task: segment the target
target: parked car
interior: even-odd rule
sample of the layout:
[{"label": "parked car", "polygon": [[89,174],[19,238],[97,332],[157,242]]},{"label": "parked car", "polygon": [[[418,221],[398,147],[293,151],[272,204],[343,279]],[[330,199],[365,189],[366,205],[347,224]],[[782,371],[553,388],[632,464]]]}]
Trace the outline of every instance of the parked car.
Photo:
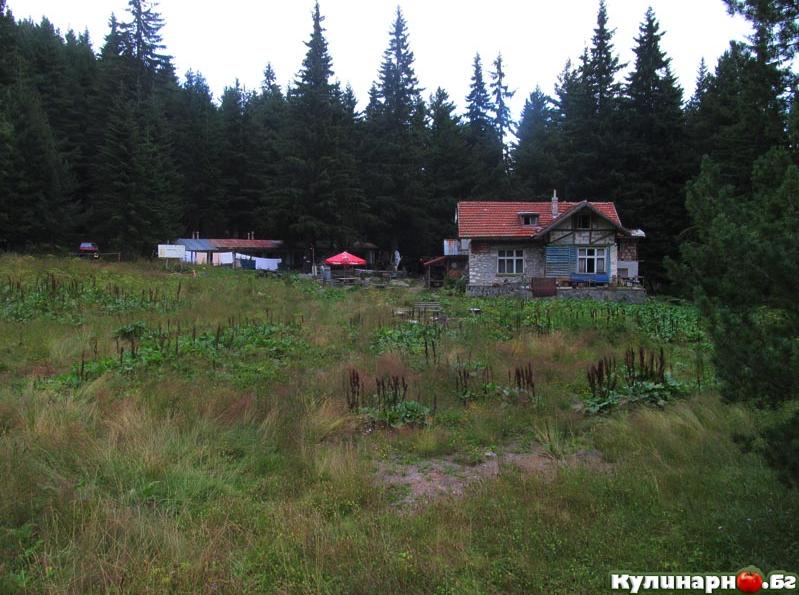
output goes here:
[{"label": "parked car", "polygon": [[79,257],[93,258],[98,259],[100,255],[99,249],[96,243],[90,242],[81,242],[79,246],[78,253]]}]

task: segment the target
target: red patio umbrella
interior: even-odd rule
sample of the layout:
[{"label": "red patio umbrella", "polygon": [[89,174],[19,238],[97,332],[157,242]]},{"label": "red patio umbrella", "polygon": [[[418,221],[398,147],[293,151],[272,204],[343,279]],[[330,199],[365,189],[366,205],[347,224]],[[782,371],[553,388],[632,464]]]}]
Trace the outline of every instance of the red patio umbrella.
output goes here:
[{"label": "red patio umbrella", "polygon": [[362,266],[367,264],[365,260],[349,253],[346,251],[326,259],[325,263],[332,265],[353,266]]}]

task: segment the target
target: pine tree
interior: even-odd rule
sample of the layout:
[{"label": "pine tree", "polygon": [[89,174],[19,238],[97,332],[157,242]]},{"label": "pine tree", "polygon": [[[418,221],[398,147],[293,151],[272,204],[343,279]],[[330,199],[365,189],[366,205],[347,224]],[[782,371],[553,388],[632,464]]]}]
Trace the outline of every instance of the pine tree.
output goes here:
[{"label": "pine tree", "polygon": [[473,71],[471,79],[470,91],[466,98],[467,104],[467,113],[468,125],[472,132],[472,136],[476,138],[490,138],[494,132],[491,116],[493,106],[483,76],[482,64],[480,54],[476,53],[473,62]]},{"label": "pine tree", "polygon": [[492,102],[484,80],[481,58],[478,52],[473,61],[473,71],[469,93],[466,98],[467,106],[467,117],[468,141],[473,163],[473,172],[471,178],[470,198],[500,198],[509,194],[509,187],[503,155],[502,139],[491,114],[496,111],[496,106]]},{"label": "pine tree", "polygon": [[[578,69],[568,60],[559,76],[555,89],[556,95],[555,126],[558,142],[556,155],[562,170],[569,174],[562,177],[556,188],[562,198],[568,200],[584,200],[588,195],[589,181],[594,174],[596,166],[593,147],[587,135],[596,132],[592,129],[593,113],[590,95]],[[583,63],[587,63],[588,57],[586,51],[582,58]]]},{"label": "pine tree", "polygon": [[164,21],[160,14],[155,12],[153,4],[147,0],[129,0],[128,4],[129,22],[120,24],[119,29],[125,44],[123,51],[125,55],[131,59],[134,66],[135,78],[135,83],[137,90],[145,95],[152,91],[157,76],[160,71],[172,69],[170,58],[160,52],[164,49],[162,37],[160,32],[164,25]]},{"label": "pine tree", "polygon": [[[220,109],[221,125],[220,164],[220,187],[222,194],[223,214],[217,216],[224,219],[224,234],[238,237],[252,231],[251,219],[253,212],[257,205],[253,190],[247,187],[247,180],[249,165],[250,131],[245,124],[245,115],[250,97],[237,78],[233,87],[227,87],[222,94]],[[218,220],[215,225],[218,228],[222,222]]]},{"label": "pine tree", "polygon": [[676,239],[678,234],[688,227],[682,190],[690,172],[690,164],[686,158],[686,136],[684,115],[682,109],[682,91],[671,71],[670,60],[659,46],[663,35],[651,7],[646,13],[636,40],[634,69],[628,77],[623,104],[624,155],[623,184],[616,195],[623,220],[626,224],[644,229],[648,235],[647,241],[640,246],[645,273],[651,282],[663,278],[662,260],[667,256],[676,257]]},{"label": "pine tree", "polygon": [[74,211],[69,203],[72,181],[69,170],[58,148],[56,139],[37,91],[24,80],[15,85],[10,98],[12,135],[9,159],[8,185],[4,190],[8,200],[10,228],[6,230],[5,238],[11,247],[24,247],[40,245],[54,245],[68,239]]},{"label": "pine tree", "polygon": [[791,60],[799,47],[799,5],[793,0],[774,0],[767,2],[760,0],[725,0],[731,13],[743,14],[755,27],[761,39],[767,39],[772,50],[772,56],[783,61]]},{"label": "pine tree", "polygon": [[526,100],[517,130],[517,141],[512,152],[514,183],[520,197],[529,197],[545,198],[551,195],[553,189],[561,188],[562,180],[561,166],[558,158],[559,142],[555,108],[553,100],[542,92],[537,86]]},{"label": "pine tree", "polygon": [[454,237],[453,213],[459,200],[469,195],[470,188],[469,177],[471,164],[465,129],[459,118],[455,113],[455,106],[444,89],[438,88],[430,99],[429,118],[429,147],[427,153],[425,171],[431,206],[429,213],[434,227],[433,234],[439,238]]},{"label": "pine tree", "polygon": [[203,237],[218,237],[224,234],[226,209],[222,199],[222,191],[219,183],[220,171],[221,121],[208,85],[203,75],[190,70],[186,74],[180,97],[181,106],[174,123],[176,164],[183,182],[181,192],[185,199],[185,209],[182,217],[183,227],[188,231],[199,231]]},{"label": "pine tree", "polygon": [[285,162],[285,192],[280,216],[287,222],[291,235],[297,239],[312,243],[331,240],[343,245],[356,236],[356,214],[361,208],[362,196],[353,157],[343,137],[349,125],[347,109],[344,105],[339,85],[332,82],[332,62],[324,34],[323,19],[317,2],[312,15],[313,27],[303,65],[288,96],[287,151]]},{"label": "pine tree", "polygon": [[591,47],[585,50],[576,69],[569,67],[561,76],[557,89],[564,167],[571,175],[563,194],[564,198],[571,200],[613,200],[623,182],[621,171],[622,166],[621,139],[622,127],[619,114],[621,86],[616,76],[623,66],[615,55],[612,40],[615,31],[608,28],[608,19],[605,1],[601,0]]},{"label": "pine tree", "polygon": [[614,47],[612,41],[615,30],[609,29],[607,11],[605,0],[600,0],[596,27],[587,61],[583,61],[581,66],[582,76],[588,88],[593,104],[594,113],[601,119],[608,117],[617,107],[622,87],[616,78],[618,73],[624,66],[614,54]]},{"label": "pine tree", "polygon": [[264,77],[261,87],[261,93],[250,102],[251,118],[250,122],[253,127],[251,165],[256,171],[252,172],[257,178],[260,189],[253,228],[258,234],[282,238],[285,230],[279,226],[274,214],[280,211],[280,199],[282,190],[281,165],[286,127],[287,109],[286,100],[277,82],[277,77],[271,65],[267,64],[264,71]]},{"label": "pine tree", "polygon": [[587,60],[583,60],[580,66],[582,82],[587,92],[591,110],[590,117],[583,120],[584,127],[581,133],[585,137],[589,169],[585,182],[583,198],[600,198],[612,200],[622,183],[620,172],[621,165],[620,138],[621,128],[618,113],[621,94],[621,85],[617,78],[618,73],[624,66],[615,54],[612,39],[616,31],[608,28],[608,19],[605,0],[600,0],[597,22]]},{"label": "pine tree", "polygon": [[494,69],[491,74],[492,79],[491,86],[491,93],[493,100],[494,125],[497,131],[502,147],[505,170],[507,176],[510,172],[510,142],[508,137],[513,134],[513,121],[507,101],[513,98],[515,91],[510,91],[508,85],[505,84],[505,74],[502,56],[500,52],[493,63]]},{"label": "pine tree", "polygon": [[0,89],[12,83],[14,79],[14,67],[16,60],[17,45],[16,38],[16,28],[13,16],[10,10],[6,6],[6,0],[0,0]]},{"label": "pine tree", "polygon": [[109,23],[110,29],[100,53],[96,98],[92,109],[95,125],[89,134],[98,148],[92,168],[94,173],[87,232],[126,254],[151,254],[153,242],[166,241],[182,230],[180,223],[184,207],[183,183],[175,154],[181,109],[177,97],[179,92],[169,58],[159,53],[162,46],[160,32],[164,20],[150,6],[139,0],[130,0],[129,5],[130,22],[119,23],[113,15]]},{"label": "pine tree", "polygon": [[385,115],[390,118],[392,126],[409,128],[416,108],[421,98],[421,91],[413,67],[414,55],[410,48],[406,20],[398,6],[390,37],[389,45],[384,54],[379,76],[378,97],[381,102]]},{"label": "pine tree", "polygon": [[706,89],[690,115],[691,136],[697,144],[693,152],[711,157],[721,170],[724,183],[731,184],[741,192],[747,192],[751,182],[749,174],[753,163],[775,145],[784,146],[787,141],[784,122],[785,112],[780,72],[776,65],[757,58],[749,48],[737,42],[732,42],[729,49],[720,57],[714,73],[709,77]]},{"label": "pine tree", "polygon": [[795,240],[799,217],[799,171],[784,148],[774,148],[757,160],[750,174],[749,192],[743,194],[724,182],[724,171],[710,159],[703,160],[701,175],[689,187],[687,205],[692,217],[695,233],[682,245],[683,259],[679,274],[685,280],[704,316],[714,347],[714,363],[724,399],[775,410],[764,421],[758,447],[770,463],[779,469],[786,481],[799,485],[796,434],[799,375],[799,311],[795,297],[799,287],[799,244]]},{"label": "pine tree", "polygon": [[399,7],[389,35],[389,44],[384,53],[378,79],[372,88],[366,114],[361,152],[364,175],[364,187],[370,199],[369,209],[373,225],[368,230],[371,239],[389,248],[398,248],[408,261],[428,251],[434,240],[424,213],[428,206],[428,193],[422,174],[424,166],[426,141],[425,108],[413,66],[414,56],[410,46],[406,22]]}]

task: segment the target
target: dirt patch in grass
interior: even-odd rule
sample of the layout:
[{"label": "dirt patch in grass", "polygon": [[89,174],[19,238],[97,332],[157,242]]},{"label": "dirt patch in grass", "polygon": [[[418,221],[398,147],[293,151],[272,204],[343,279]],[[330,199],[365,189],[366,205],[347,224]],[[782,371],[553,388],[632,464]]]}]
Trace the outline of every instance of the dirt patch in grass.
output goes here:
[{"label": "dirt patch in grass", "polygon": [[424,460],[420,462],[406,463],[398,459],[379,462],[377,468],[377,478],[380,483],[395,488],[398,494],[397,506],[409,506],[444,497],[462,497],[469,485],[479,481],[494,479],[506,470],[517,469],[526,474],[540,476],[550,481],[560,467],[581,467],[597,471],[607,471],[612,467],[595,451],[580,451],[560,459],[553,456],[540,445],[536,445],[524,452],[506,451],[499,454],[487,450],[480,461],[472,465],[460,459],[457,455]]}]

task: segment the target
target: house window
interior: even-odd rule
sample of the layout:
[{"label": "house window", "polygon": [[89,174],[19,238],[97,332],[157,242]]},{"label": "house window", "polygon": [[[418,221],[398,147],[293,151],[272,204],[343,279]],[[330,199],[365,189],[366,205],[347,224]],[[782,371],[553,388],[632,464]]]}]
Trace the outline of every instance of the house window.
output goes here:
[{"label": "house window", "polygon": [[578,273],[591,274],[603,274],[606,272],[605,261],[605,248],[580,248],[578,251]]},{"label": "house window", "polygon": [[499,250],[498,253],[497,270],[498,274],[523,274],[523,250]]},{"label": "house window", "polygon": [[530,213],[526,214],[520,214],[522,225],[525,226],[533,226],[538,224],[539,217],[538,214]]},{"label": "house window", "polygon": [[591,219],[590,214],[578,214],[574,217],[575,225],[575,229],[582,230],[587,230],[591,228]]}]

